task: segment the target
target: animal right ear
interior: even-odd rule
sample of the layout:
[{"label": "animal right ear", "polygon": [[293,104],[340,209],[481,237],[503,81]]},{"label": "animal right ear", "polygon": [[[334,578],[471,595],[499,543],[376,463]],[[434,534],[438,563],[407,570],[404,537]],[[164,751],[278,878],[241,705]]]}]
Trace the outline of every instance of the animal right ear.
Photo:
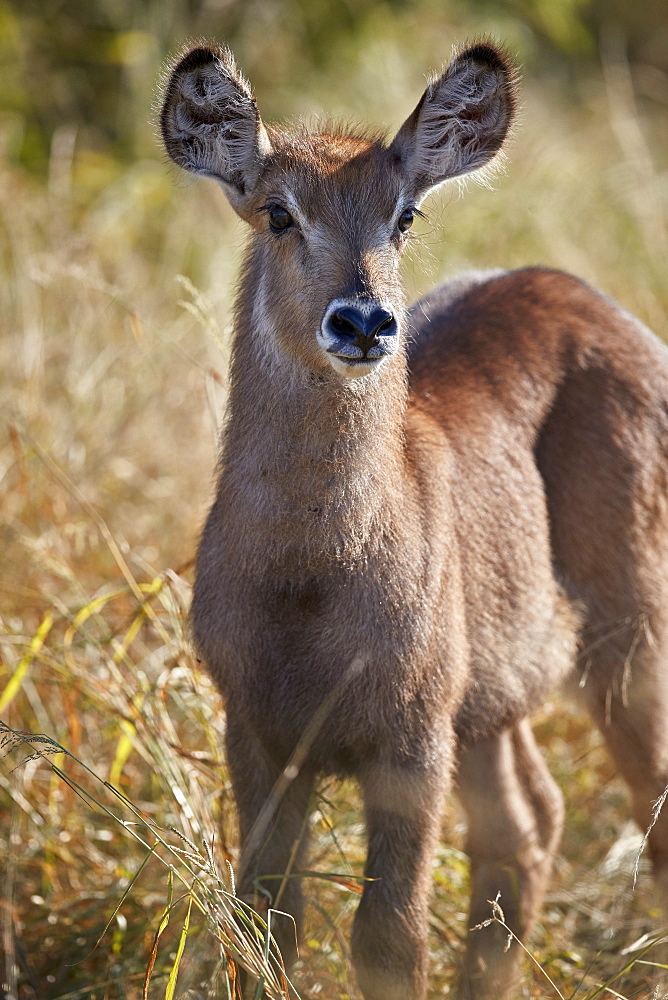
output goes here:
[{"label": "animal right ear", "polygon": [[242,215],[244,203],[253,190],[261,173],[265,159],[271,152],[271,145],[249,86],[237,69],[232,54],[228,49],[199,46],[190,51],[176,63],[170,74],[165,90],[160,119],[162,135],[167,153],[177,165],[190,172],[214,178],[221,183],[233,207]]}]

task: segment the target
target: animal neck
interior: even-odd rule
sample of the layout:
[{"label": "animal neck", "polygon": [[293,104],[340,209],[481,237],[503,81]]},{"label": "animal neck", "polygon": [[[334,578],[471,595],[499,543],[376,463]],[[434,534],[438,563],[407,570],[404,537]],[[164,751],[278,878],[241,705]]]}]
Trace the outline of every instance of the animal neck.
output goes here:
[{"label": "animal neck", "polygon": [[[406,359],[401,351],[376,371],[360,379],[343,380],[335,371],[311,370],[281,350],[275,322],[266,304],[262,276],[251,266],[247,266],[240,285],[233,347],[227,424],[224,436],[220,489],[224,497],[227,517],[238,515],[246,526],[247,544],[260,547],[263,564],[273,563],[282,570],[296,558],[301,568],[313,570],[315,564],[365,560],[381,546],[403,495],[403,449],[406,402]],[[314,337],[314,331],[305,330],[304,337]]]}]

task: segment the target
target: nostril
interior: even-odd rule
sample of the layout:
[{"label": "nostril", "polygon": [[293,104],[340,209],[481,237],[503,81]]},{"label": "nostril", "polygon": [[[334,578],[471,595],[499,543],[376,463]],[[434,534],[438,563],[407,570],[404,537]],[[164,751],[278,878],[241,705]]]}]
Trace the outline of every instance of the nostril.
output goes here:
[{"label": "nostril", "polygon": [[365,335],[369,338],[373,338],[374,342],[374,346],[380,343],[380,338],[394,337],[397,333],[397,326],[395,318],[392,313],[387,310],[382,308],[378,308],[371,313],[366,322],[365,327]]},{"label": "nostril", "polygon": [[361,332],[358,326],[350,319],[338,312],[334,312],[329,319],[329,323],[331,327],[338,335],[351,339],[355,339]]},{"label": "nostril", "polygon": [[386,319],[381,322],[379,326],[373,331],[376,336],[387,336],[396,333],[396,323],[392,315],[388,315]]}]

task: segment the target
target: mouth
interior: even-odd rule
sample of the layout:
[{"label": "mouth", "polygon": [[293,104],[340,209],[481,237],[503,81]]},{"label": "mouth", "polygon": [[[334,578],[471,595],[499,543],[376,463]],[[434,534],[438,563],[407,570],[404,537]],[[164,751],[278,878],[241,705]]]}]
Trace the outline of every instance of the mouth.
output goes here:
[{"label": "mouth", "polygon": [[326,352],[340,361],[351,367],[362,366],[372,367],[381,363],[387,356],[385,353],[381,355],[372,357],[366,356],[355,358],[330,350]]}]

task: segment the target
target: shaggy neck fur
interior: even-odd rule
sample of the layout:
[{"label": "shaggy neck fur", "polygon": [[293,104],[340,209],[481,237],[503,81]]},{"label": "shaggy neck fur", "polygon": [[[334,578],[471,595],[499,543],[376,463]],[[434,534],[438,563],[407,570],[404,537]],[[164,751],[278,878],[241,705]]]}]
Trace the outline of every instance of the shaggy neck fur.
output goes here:
[{"label": "shaggy neck fur", "polygon": [[[311,371],[280,348],[264,293],[261,273],[252,245],[246,259],[237,301],[228,421],[223,443],[220,497],[226,508],[226,519],[241,523],[247,546],[255,550],[262,567],[273,566],[280,572],[296,559],[300,568],[311,572],[321,563],[363,563],[386,539],[402,496],[403,443],[406,402],[406,363],[403,351],[365,378],[345,381],[333,371]],[[315,338],[315,330],[303,330],[304,338]],[[243,556],[247,564],[253,554],[247,551]]]}]

